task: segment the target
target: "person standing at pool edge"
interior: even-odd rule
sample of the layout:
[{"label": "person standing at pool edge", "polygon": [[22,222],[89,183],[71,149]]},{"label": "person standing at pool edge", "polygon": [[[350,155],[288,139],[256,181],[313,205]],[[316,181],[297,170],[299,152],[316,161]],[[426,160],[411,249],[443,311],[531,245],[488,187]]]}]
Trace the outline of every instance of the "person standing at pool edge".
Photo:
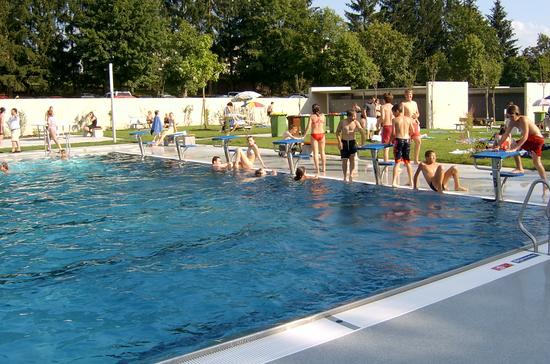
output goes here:
[{"label": "person standing at pool edge", "polygon": [[[56,120],[54,115],[53,106],[50,106],[47,111],[45,115],[45,119],[47,128],[48,135],[50,139],[51,140],[55,142],[58,148],[59,153],[62,149],[57,137],[57,125]],[[49,152],[51,147],[49,144],[48,146],[48,150]]]},{"label": "person standing at pool edge", "polygon": [[0,148],[2,147],[4,135],[4,119],[5,109],[4,107],[0,107]]},{"label": "person standing at pool edge", "polygon": [[[365,131],[358,120],[356,118],[356,112],[353,110],[348,110],[346,119],[340,121],[336,131],[336,136],[341,156],[343,177],[344,175],[344,181],[348,180],[352,183],[353,174],[355,170],[355,160],[357,149],[355,137],[355,134],[358,130],[361,134],[361,145],[365,144],[366,135]],[[349,175],[348,172],[348,160],[349,162]]]},{"label": "person standing at pool edge", "polygon": [[[320,111],[320,105],[315,103],[312,107],[312,113],[305,131],[304,132],[304,136],[311,127],[311,142],[313,150],[313,157],[314,165],[316,169],[316,173],[318,176],[321,172],[325,173],[326,169],[325,141],[325,128],[324,130],[325,120],[324,115]],[[319,164],[319,153],[321,160],[321,167]]]},{"label": "person standing at pool edge", "polygon": [[413,173],[410,164],[410,136],[413,130],[413,120],[410,118],[402,115],[402,108],[400,104],[397,104],[392,107],[392,111],[394,116],[392,123],[393,128],[392,133],[394,140],[395,140],[394,149],[395,164],[393,170],[393,178],[392,187],[399,187],[400,163],[404,163],[406,168],[409,180],[409,185],[413,186]]},{"label": "person standing at pool edge", "polygon": [[414,142],[414,163],[419,165],[419,160],[421,143],[420,126],[419,117],[420,115],[416,101],[412,101],[413,95],[412,89],[407,89],[405,92],[405,101],[402,102],[403,108],[403,112],[404,116],[410,117],[414,122],[413,126],[415,131],[411,134],[411,138]]},{"label": "person standing at pool edge", "polygon": [[21,152],[21,149],[19,140],[21,133],[21,129],[19,116],[16,108],[11,108],[11,115],[8,121],[8,125],[10,129],[11,135],[11,140],[12,148],[11,153],[17,153]]},{"label": "person standing at pool edge", "polygon": [[[392,123],[393,115],[392,109],[393,95],[390,93],[384,93],[384,99],[385,103],[381,107],[381,114],[379,118],[379,122],[378,126],[381,131],[381,142],[384,144],[392,144],[392,139],[393,127]],[[389,158],[389,148],[384,148],[384,161],[388,162]]]},{"label": "person standing at pool edge", "polygon": [[[547,181],[544,167],[541,160],[542,154],[542,149],[544,145],[544,139],[539,128],[535,125],[536,124],[524,115],[520,115],[520,108],[516,105],[510,105],[506,110],[506,115],[509,121],[505,131],[496,147],[500,147],[503,142],[510,136],[513,128],[518,128],[521,133],[521,137],[512,148],[507,151],[512,152],[522,149],[530,152],[534,166],[539,174],[540,178]],[[520,156],[515,156],[516,169],[513,171],[519,173],[523,173],[523,168]]]}]

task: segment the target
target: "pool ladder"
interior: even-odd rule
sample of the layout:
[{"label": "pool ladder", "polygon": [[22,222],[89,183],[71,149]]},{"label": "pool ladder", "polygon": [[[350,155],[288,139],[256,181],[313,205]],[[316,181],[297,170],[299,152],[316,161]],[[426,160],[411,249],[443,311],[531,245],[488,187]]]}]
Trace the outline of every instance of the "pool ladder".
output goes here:
[{"label": "pool ladder", "polygon": [[[44,133],[44,151],[46,156],[50,154],[51,152],[51,140],[49,135],[49,131],[46,127]],[[65,131],[64,136],[65,136],[66,152],[70,155],[71,150],[70,137],[70,133]]]},{"label": "pool ladder", "polygon": [[[523,233],[529,237],[533,244],[533,250],[536,254],[538,251],[538,242],[536,237],[527,230],[523,223],[523,215],[526,208],[531,197],[532,193],[534,189],[537,184],[542,184],[546,186],[550,191],[550,184],[545,180],[541,179],[537,179],[531,184],[524,201],[519,213],[517,221],[520,229]],[[546,206],[545,211],[545,215],[549,221],[549,229],[547,237],[548,249],[547,254],[550,255],[550,200]]]}]

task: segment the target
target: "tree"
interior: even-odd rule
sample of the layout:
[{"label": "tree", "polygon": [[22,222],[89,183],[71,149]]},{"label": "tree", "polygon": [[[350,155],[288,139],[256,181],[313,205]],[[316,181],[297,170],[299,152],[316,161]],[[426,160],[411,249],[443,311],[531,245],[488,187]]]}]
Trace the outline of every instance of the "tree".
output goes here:
[{"label": "tree", "polygon": [[452,76],[455,81],[468,81],[472,87],[480,87],[484,86],[485,59],[487,56],[484,49],[484,45],[477,35],[473,34],[468,34],[464,39],[460,41],[452,48],[450,61],[453,72]]},{"label": "tree", "polygon": [[57,54],[64,46],[57,20],[61,7],[57,1],[51,0],[24,0],[17,2],[4,2],[0,8],[0,13],[6,21],[0,36],[0,41],[4,53],[0,62],[0,82],[5,88],[8,93],[21,92],[32,94],[49,92],[56,79],[56,74],[54,65]]},{"label": "tree", "polygon": [[345,15],[349,22],[349,29],[355,32],[359,32],[364,31],[369,24],[373,22],[374,18],[375,10],[378,0],[351,0],[351,3],[345,5],[353,11],[345,11]]},{"label": "tree", "polygon": [[321,62],[320,77],[320,81],[325,85],[346,85],[355,88],[368,88],[369,86],[376,85],[380,77],[380,73],[378,68],[361,45],[355,33],[348,32],[344,32],[324,51]]},{"label": "tree", "polygon": [[196,29],[186,22],[182,20],[178,25],[176,30],[169,36],[167,46],[159,57],[164,60],[162,69],[165,80],[165,86],[168,91],[183,96],[187,96],[187,93],[195,93],[200,89],[205,88],[208,81],[216,81],[223,67],[218,61],[216,56],[211,50],[213,41],[209,35],[200,35]]},{"label": "tree", "polygon": [[501,80],[499,84],[509,86],[515,86],[519,87],[524,85],[526,82],[533,81],[530,71],[529,63],[526,56],[519,56],[515,57],[511,57],[506,59],[503,66],[503,70]]},{"label": "tree", "polygon": [[536,80],[541,83],[550,81],[550,36],[540,33],[539,32],[536,46],[526,48],[524,51],[524,55],[527,59],[529,63],[532,76],[532,79]]},{"label": "tree", "polygon": [[491,14],[488,15],[488,19],[492,28],[495,29],[499,42],[500,47],[506,58],[517,56],[518,52],[517,39],[514,38],[514,33],[511,22],[510,20],[506,19],[507,14],[502,5],[500,0],[495,0],[493,8],[491,10]]},{"label": "tree", "polygon": [[379,67],[382,76],[381,83],[381,87],[401,87],[410,82],[411,76],[412,42],[408,37],[395,30],[390,24],[384,23],[373,23],[367,28],[366,32],[360,33],[359,36],[361,43],[366,50],[368,55],[373,59],[375,64]]},{"label": "tree", "polygon": [[160,47],[165,44],[169,33],[166,19],[161,16],[162,5],[160,0],[120,0],[108,1],[82,0],[73,4],[75,14],[75,26],[78,30],[73,37],[75,46],[72,50],[80,60],[83,68],[83,82],[86,87],[95,88],[103,86],[105,90],[108,63],[112,62],[115,68],[114,79],[116,85],[133,89],[139,87],[147,88],[151,83],[156,83],[158,76],[157,68],[159,63],[157,57],[161,54]]}]

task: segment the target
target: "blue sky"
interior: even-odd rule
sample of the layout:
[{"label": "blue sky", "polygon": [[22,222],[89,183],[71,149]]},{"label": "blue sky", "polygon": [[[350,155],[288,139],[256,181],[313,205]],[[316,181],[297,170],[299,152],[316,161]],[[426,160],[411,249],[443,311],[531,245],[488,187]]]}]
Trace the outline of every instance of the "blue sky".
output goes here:
[{"label": "blue sky", "polygon": [[[518,44],[522,48],[535,45],[538,33],[542,33],[550,35],[550,1],[546,0],[531,0],[527,1],[509,0],[500,0],[507,14],[507,18],[512,21]],[[345,0],[312,0],[312,6],[327,7],[334,9],[340,16],[344,17],[344,10],[348,9],[345,5],[351,1]],[[495,0],[477,0],[477,5],[481,12],[485,15],[489,14]]]}]

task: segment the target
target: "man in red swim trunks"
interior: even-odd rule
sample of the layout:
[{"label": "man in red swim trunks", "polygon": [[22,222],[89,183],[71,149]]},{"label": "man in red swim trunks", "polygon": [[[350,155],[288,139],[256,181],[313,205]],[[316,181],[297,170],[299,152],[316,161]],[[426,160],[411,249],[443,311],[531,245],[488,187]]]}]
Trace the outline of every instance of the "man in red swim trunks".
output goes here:
[{"label": "man in red swim trunks", "polygon": [[[521,132],[521,137],[513,148],[509,149],[510,152],[520,150],[522,149],[530,152],[534,165],[540,177],[544,180],[546,180],[546,176],[544,167],[541,161],[542,151],[544,144],[544,139],[539,128],[535,124],[535,123],[525,116],[520,114],[520,108],[516,105],[511,105],[506,110],[506,115],[510,121],[507,126],[504,134],[503,134],[497,147],[510,136],[511,132],[514,127],[519,129]],[[523,168],[520,156],[515,156],[516,168],[513,172],[521,173],[523,172]]]},{"label": "man in red swim trunks", "polygon": [[[393,103],[393,95],[390,93],[384,93],[384,99],[385,103],[381,107],[381,115],[378,119],[378,126],[381,131],[381,142],[385,144],[393,144],[392,133],[393,129],[392,120],[394,116],[392,111]],[[384,148],[384,161],[389,161],[389,148]]]}]

